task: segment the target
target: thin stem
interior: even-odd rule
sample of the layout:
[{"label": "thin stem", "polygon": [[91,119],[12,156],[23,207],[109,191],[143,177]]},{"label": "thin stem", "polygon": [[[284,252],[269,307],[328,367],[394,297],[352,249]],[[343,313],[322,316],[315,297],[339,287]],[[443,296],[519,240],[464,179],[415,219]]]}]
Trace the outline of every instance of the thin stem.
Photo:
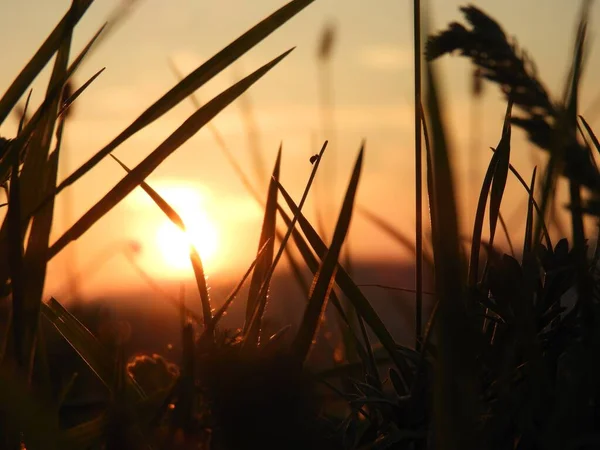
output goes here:
[{"label": "thin stem", "polygon": [[422,167],[421,122],[421,40],[420,12],[421,10],[420,0],[414,0],[414,64],[415,68],[414,73],[414,116],[415,138],[415,203],[416,225],[415,230],[416,234],[415,238],[416,246],[416,270],[415,274],[416,294],[416,344],[417,351],[420,347],[422,332],[422,307],[423,293],[422,288],[423,262],[422,209]]}]

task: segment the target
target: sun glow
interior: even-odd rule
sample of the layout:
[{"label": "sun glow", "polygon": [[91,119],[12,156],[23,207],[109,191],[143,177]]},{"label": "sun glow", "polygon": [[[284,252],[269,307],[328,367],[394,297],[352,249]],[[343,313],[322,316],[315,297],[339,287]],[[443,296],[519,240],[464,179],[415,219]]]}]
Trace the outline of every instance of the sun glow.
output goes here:
[{"label": "sun glow", "polygon": [[218,246],[218,233],[216,229],[200,211],[187,214],[181,214],[186,226],[185,232],[170,222],[166,222],[159,227],[156,233],[156,241],[160,252],[165,262],[172,268],[178,270],[184,270],[190,267],[190,244],[193,245],[200,255],[204,265],[208,266],[212,265],[217,254]]},{"label": "sun glow", "polygon": [[[171,205],[180,216],[186,227],[185,233],[168,219],[163,217],[155,226],[153,239],[157,253],[155,254],[162,262],[163,270],[160,271],[165,275],[169,273],[176,275],[191,269],[190,256],[190,244],[194,246],[200,255],[204,266],[208,270],[213,269],[218,262],[220,249],[220,234],[217,227],[208,214],[208,193],[197,186],[177,183],[165,183],[156,187],[157,192]],[[141,197],[139,200],[155,208],[150,199]]]}]

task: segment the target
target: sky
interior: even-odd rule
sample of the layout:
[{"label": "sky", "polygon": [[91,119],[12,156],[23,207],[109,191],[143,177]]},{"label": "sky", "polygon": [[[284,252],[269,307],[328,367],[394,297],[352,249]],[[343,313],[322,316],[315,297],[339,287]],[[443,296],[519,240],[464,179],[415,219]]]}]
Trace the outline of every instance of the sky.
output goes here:
[{"label": "sky", "polygon": [[[280,143],[283,148],[281,181],[298,201],[311,170],[310,157],[327,137],[330,141],[323,169],[306,207],[308,218],[314,218],[315,198],[326,201],[326,228],[331,229],[360,144],[365,140],[365,163],[357,204],[384,217],[408,237],[414,236],[413,52],[412,1],[318,0],[196,93],[204,103],[241,78],[289,48],[297,47],[287,58],[211,122],[263,197]],[[67,129],[60,178],[71,172],[113,138],[178,81],[169,64],[186,74],[286,2],[273,0],[141,0],[129,18],[103,41],[74,77],[77,86],[101,68],[107,69],[76,103]],[[241,274],[257,250],[262,213],[221,152],[207,126],[164,162],[147,181],[168,199],[190,223],[195,241],[205,257],[209,278]],[[81,288],[86,294],[140,282],[132,261],[157,280],[193,276],[177,237],[159,209],[138,189],[54,260],[49,269],[48,289],[65,290],[65,269],[85,273]],[[463,228],[468,235],[470,215],[492,147],[498,142],[505,105],[497,87],[487,83],[481,105],[474,107],[469,97],[471,65],[456,55],[435,63],[441,75],[447,123],[451,136],[455,174],[460,181],[460,198],[465,209]],[[536,62],[541,79],[557,99],[561,92],[572,51],[579,2],[538,0],[472,1],[501,23]],[[68,0],[5,0],[0,3],[0,40],[4,43],[0,90],[4,91],[69,7]],[[58,199],[54,239],[105,194],[125,173],[109,157]],[[117,149],[114,154],[131,168],[152,151],[195,110],[191,102],[185,102]],[[364,260],[410,260],[410,254],[357,213],[347,244],[352,256]],[[590,49],[581,98],[582,109],[592,126],[600,126],[600,89],[592,74],[600,72],[600,59],[595,30],[600,18],[600,7],[592,11]],[[316,58],[319,39],[326,25],[335,26],[336,37],[326,79],[332,83],[331,127],[324,131],[319,83],[324,79]],[[120,2],[113,0],[96,1],[76,29],[73,54],[79,51]],[[459,11],[462,1],[431,0],[427,8],[431,32],[440,30],[452,21],[464,22]],[[503,212],[516,234],[521,229],[525,196],[517,184],[510,180]],[[513,164],[529,178],[534,163],[544,157],[517,132],[514,138]],[[48,77],[48,69],[34,85],[33,103],[40,103]],[[471,117],[476,116],[478,155],[469,154]],[[17,118],[11,117],[0,128],[0,136],[14,135]],[[253,149],[258,149],[260,158],[253,157]]]}]

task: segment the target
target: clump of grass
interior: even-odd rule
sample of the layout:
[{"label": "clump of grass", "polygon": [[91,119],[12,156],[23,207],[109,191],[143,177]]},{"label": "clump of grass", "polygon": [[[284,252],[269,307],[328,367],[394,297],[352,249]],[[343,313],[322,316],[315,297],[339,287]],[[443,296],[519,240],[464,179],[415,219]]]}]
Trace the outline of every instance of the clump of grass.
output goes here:
[{"label": "clump of grass", "polygon": [[[181,358],[177,368],[159,356],[139,356],[127,364],[118,328],[107,336],[95,335],[57,300],[42,301],[47,261],[84,233],[134,189],[140,186],[171,221],[185,231],[180,215],[144,180],[163,160],[290,53],[280,55],[194,112],[176,131],[140,164],[131,169],[119,160],[127,175],[52,246],[49,240],[56,194],[92,169],[123,142],[162,115],[312,2],[293,0],[246,33],[178,83],[111,142],[57,187],[56,179],[67,108],[93,81],[65,96],[65,85],[103,30],[98,32],[73,63],[68,65],[72,30],[91,2],[74,2],[69,12],[0,101],[0,122],[5,119],[46,63],[56,54],[47,94],[40,108],[21,123],[16,138],[0,140],[0,175],[8,187],[8,207],[0,232],[0,278],[12,313],[1,355],[0,428],[4,448],[207,448],[221,450],[244,448],[341,449],[366,448],[513,449],[594,447],[597,443],[600,362],[598,249],[588,258],[583,214],[600,214],[596,198],[598,174],[590,152],[600,148],[591,126],[576,114],[587,24],[585,6],[578,29],[574,57],[563,101],[552,102],[528,57],[509,41],[498,23],[473,6],[462,9],[473,29],[457,24],[430,39],[426,49],[429,60],[456,50],[471,58],[487,79],[501,86],[508,100],[506,117],[480,193],[469,256],[462,250],[452,157],[443,124],[440,88],[432,66],[427,65],[426,107],[415,108],[415,130],[423,126],[432,238],[431,264],[435,274],[435,306],[416,349],[401,347],[339,260],[353,217],[364,157],[364,142],[355,163],[330,243],[325,241],[301,212],[327,146],[316,156],[303,196],[296,205],[279,176],[284,159],[281,148],[265,195],[263,223],[255,260],[219,309],[213,309],[200,254],[191,246],[190,253],[203,313],[197,319],[181,301]],[[314,276],[299,328],[285,327],[270,337],[266,331],[268,304],[271,278],[290,239]],[[73,394],[73,377],[58,391],[48,383],[50,366],[39,318],[46,319],[79,356],[97,380],[104,394],[99,400]],[[501,254],[493,243],[509,171],[516,175],[527,191],[526,228],[517,257]],[[357,359],[319,374],[310,361],[325,311],[331,302]],[[511,125],[522,127],[551,157],[544,174],[541,203],[535,197],[536,169],[527,184],[511,163]],[[572,246],[565,238],[552,245],[546,226],[545,208],[553,197],[556,177],[567,176],[571,196]],[[235,331],[221,328],[221,319],[250,278],[244,323]],[[72,422],[76,399],[93,415],[64,426],[65,411]],[[576,292],[574,308],[566,309],[561,302],[569,292]],[[489,218],[490,242],[482,241],[486,213]],[[370,214],[372,220],[393,233],[385,218]],[[361,334],[355,332],[349,308],[356,312]],[[337,395],[336,416],[325,392]],[[339,301],[335,287],[348,299],[346,306]],[[582,186],[592,191],[591,200],[581,195]],[[287,232],[276,231],[280,217]],[[372,344],[367,326],[378,341]]]}]

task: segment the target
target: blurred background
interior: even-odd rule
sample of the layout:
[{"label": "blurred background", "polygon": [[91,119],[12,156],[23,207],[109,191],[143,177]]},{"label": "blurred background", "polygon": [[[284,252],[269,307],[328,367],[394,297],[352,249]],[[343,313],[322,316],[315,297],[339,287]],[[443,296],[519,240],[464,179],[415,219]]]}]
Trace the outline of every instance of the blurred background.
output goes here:
[{"label": "blurred background", "polygon": [[[304,211],[329,239],[360,142],[366,139],[366,159],[357,201],[360,207],[379,216],[410,240],[414,240],[414,170],[412,1],[318,0],[197,93],[203,103],[283,51],[295,46],[294,52],[236,102],[163,163],[147,180],[182,215],[202,255],[216,307],[250,264],[257,250],[262,211],[222,153],[214,133],[220,136],[263,199],[279,145],[283,145],[282,183],[298,201],[311,170],[310,156],[317,153],[325,138],[331,143]],[[140,0],[132,3],[128,16],[82,65],[74,80],[77,87],[104,66],[106,70],[77,101],[67,127],[59,179],[63,179],[107,143],[179,80],[285,2],[273,0],[171,0]],[[50,262],[46,292],[62,301],[99,298],[142,299],[145,305],[160,305],[166,296],[176,297],[182,285],[195,284],[183,238],[141,189],[136,190],[82,237]],[[435,62],[440,69],[456,174],[460,181],[463,233],[469,236],[475,204],[491,152],[499,140],[506,105],[496,86],[474,83],[473,68],[466,59],[456,57]],[[557,98],[562,95],[578,10],[573,2],[536,0],[472,1],[500,23],[536,63],[542,80]],[[346,247],[358,284],[413,288],[413,253],[362,214],[355,214]],[[0,85],[7,87],[69,7],[69,0],[0,1],[0,41],[9,43],[3,52]],[[125,175],[122,169],[108,157],[89,174],[58,197],[53,235],[56,239]],[[187,101],[118,148],[114,153],[131,168],[152,151],[195,110]],[[600,70],[600,49],[592,42],[581,95],[582,110],[592,128],[600,125],[600,88],[593,78]],[[74,55],[122,2],[106,0],[94,4],[75,31]],[[522,231],[526,194],[510,176],[502,212],[514,237]],[[512,163],[528,180],[534,166],[544,161],[545,155],[528,144],[521,132],[514,130]],[[431,32],[439,31],[452,21],[463,21],[458,8],[465,3],[454,0],[431,0],[427,12]],[[369,297],[407,313],[411,312],[410,293],[364,285]],[[301,294],[286,273],[285,258],[274,285],[288,300]],[[42,101],[49,71],[34,84],[33,105]],[[14,137],[18,120],[17,115],[0,129],[1,136]],[[272,301],[271,312],[291,316],[288,303]],[[569,233],[569,224],[558,222],[553,234]],[[405,314],[400,327],[411,328],[412,314]],[[600,20],[600,8],[593,9],[592,28]],[[499,245],[507,244],[499,234]]]}]

